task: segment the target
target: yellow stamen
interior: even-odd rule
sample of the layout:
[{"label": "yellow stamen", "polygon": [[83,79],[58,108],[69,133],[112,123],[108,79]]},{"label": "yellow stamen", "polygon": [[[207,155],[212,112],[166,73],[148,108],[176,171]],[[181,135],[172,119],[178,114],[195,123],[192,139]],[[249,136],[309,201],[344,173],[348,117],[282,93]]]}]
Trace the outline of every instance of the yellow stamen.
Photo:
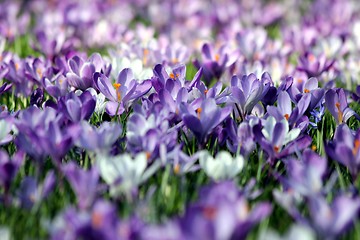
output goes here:
[{"label": "yellow stamen", "polygon": [[173,64],[175,64],[179,63],[179,60],[177,58],[173,58],[172,60]]},{"label": "yellow stamen", "polygon": [[359,150],[360,146],[360,140],[358,139],[357,138],[354,142],[354,147],[352,152],[354,156],[356,155]]},{"label": "yellow stamen", "polygon": [[338,111],[338,117],[339,123],[342,123],[343,121],[343,113],[340,108],[340,103],[338,102],[336,102],[335,105]]},{"label": "yellow stamen", "polygon": [[208,89],[205,89],[204,92],[205,96],[208,92]]},{"label": "yellow stamen", "polygon": [[200,118],[200,115],[202,111],[202,108],[200,108],[196,109],[196,110],[198,118]]},{"label": "yellow stamen", "polygon": [[40,78],[42,78],[42,72],[40,68],[37,68],[36,71]]},{"label": "yellow stamen", "polygon": [[173,170],[175,174],[178,174],[180,171],[180,166],[177,162],[177,164],[175,164]]},{"label": "yellow stamen", "polygon": [[314,145],[312,145],[311,149],[314,151],[318,150],[316,149],[318,148]]},{"label": "yellow stamen", "polygon": [[284,114],[285,119],[288,120],[289,118],[289,114]]},{"label": "yellow stamen", "polygon": [[103,222],[103,216],[100,214],[95,212],[92,214],[91,221],[92,225],[96,228],[100,228]]},{"label": "yellow stamen", "polygon": [[304,93],[309,93],[310,91],[310,90],[305,88],[304,91]]},{"label": "yellow stamen", "polygon": [[113,86],[115,87],[117,96],[117,100],[120,101],[121,101],[121,91],[120,93],[119,89],[121,86],[121,84],[119,83],[114,83]]},{"label": "yellow stamen", "polygon": [[215,61],[219,62],[218,61],[220,60],[220,56],[221,55],[217,54],[215,56]]},{"label": "yellow stamen", "polygon": [[15,63],[15,67],[16,71],[18,71],[20,67],[18,63]]}]

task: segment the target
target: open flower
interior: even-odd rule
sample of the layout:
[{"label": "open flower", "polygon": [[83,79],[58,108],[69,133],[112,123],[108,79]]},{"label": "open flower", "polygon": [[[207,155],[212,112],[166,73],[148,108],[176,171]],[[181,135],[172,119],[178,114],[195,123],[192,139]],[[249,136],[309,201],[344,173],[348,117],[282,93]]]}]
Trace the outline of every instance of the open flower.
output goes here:
[{"label": "open flower", "polygon": [[97,158],[97,163],[101,176],[104,180],[110,187],[110,195],[116,196],[122,193],[129,194],[133,193],[137,191],[137,187],[155,173],[155,172],[160,166],[160,161],[155,162],[147,169],[147,153],[139,153],[133,159],[129,154],[125,154],[114,156],[99,155]]},{"label": "open flower", "polygon": [[334,116],[335,120],[338,125],[346,122],[349,118],[355,114],[353,110],[348,107],[347,99],[344,90],[340,88],[340,89],[333,90],[335,89],[330,89],[326,92],[325,97],[325,104],[328,109],[333,116]]},{"label": "open flower", "polygon": [[237,157],[232,157],[230,153],[226,151],[221,151],[213,158],[207,150],[199,152],[199,161],[200,165],[207,175],[216,181],[221,180],[234,178],[243,168],[244,164],[244,158],[240,155],[235,156]]}]

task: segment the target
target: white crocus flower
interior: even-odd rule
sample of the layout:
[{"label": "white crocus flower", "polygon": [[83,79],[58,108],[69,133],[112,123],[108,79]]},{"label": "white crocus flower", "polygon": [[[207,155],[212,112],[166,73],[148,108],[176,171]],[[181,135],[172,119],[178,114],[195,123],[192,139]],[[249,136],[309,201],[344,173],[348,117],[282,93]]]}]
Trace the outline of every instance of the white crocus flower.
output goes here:
[{"label": "white crocus flower", "polygon": [[243,168],[244,164],[244,160],[242,156],[238,155],[234,159],[229,152],[225,151],[221,151],[217,154],[215,158],[210,155],[208,151],[204,150],[199,153],[199,159],[200,165],[205,172],[208,176],[215,180],[221,180],[234,178]]},{"label": "white crocus flower", "polygon": [[[285,129],[284,133],[285,133],[284,139],[280,147],[281,147],[294,140],[299,136],[300,132],[301,132],[299,128],[295,128],[289,131],[289,127],[288,122],[286,119],[283,119],[279,122],[284,125]],[[273,116],[271,116],[267,118],[263,129],[262,128],[262,132],[265,138],[270,142],[272,142],[273,141],[274,129],[277,122]]]},{"label": "white crocus flower", "polygon": [[110,194],[115,197],[121,193],[130,194],[131,190],[135,189],[142,183],[152,176],[161,165],[160,161],[156,160],[148,169],[147,166],[147,157],[146,153],[139,153],[133,159],[129,154],[125,154],[114,156],[99,155],[97,158],[97,163],[101,176],[104,180],[110,187]]},{"label": "white crocus flower", "polygon": [[113,78],[115,79],[119,76],[117,76],[120,72],[121,71],[126,68],[130,68],[131,69],[133,73],[134,79],[138,80],[140,83],[145,80],[149,79],[153,76],[153,72],[151,68],[144,68],[142,60],[138,59],[130,59],[126,57],[114,56],[112,58],[113,75],[114,73]]}]

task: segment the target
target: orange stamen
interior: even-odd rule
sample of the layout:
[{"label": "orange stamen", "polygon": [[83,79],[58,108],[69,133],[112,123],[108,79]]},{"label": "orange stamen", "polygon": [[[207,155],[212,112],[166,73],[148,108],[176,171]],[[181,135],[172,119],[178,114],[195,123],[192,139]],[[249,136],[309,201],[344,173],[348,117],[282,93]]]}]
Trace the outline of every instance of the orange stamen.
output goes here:
[{"label": "orange stamen", "polygon": [[16,71],[18,71],[20,67],[18,63],[15,63],[15,67]]},{"label": "orange stamen", "polygon": [[173,58],[172,60],[173,64],[175,64],[179,63],[179,60],[177,58]]},{"label": "orange stamen", "polygon": [[202,111],[202,108],[200,108],[196,109],[196,110],[198,118],[200,118],[200,115]]},{"label": "orange stamen", "polygon": [[318,148],[314,145],[312,145],[311,149],[314,151],[318,150],[316,149]]},{"label": "orange stamen", "polygon": [[103,222],[103,216],[101,214],[94,212],[92,215],[91,221],[92,225],[96,228],[100,228]]},{"label": "orange stamen", "polygon": [[143,62],[143,65],[146,65],[147,63],[147,57],[149,54],[149,50],[148,49],[144,49],[143,52],[143,60],[142,58]]},{"label": "orange stamen", "polygon": [[338,102],[336,102],[335,105],[338,111],[338,117],[339,123],[342,123],[343,121],[343,113],[340,108],[340,103]]},{"label": "orange stamen", "polygon": [[179,164],[175,164],[173,170],[175,174],[178,174],[180,171],[180,165]]},{"label": "orange stamen", "polygon": [[205,89],[204,92],[205,96],[208,92],[208,89]]},{"label": "orange stamen", "polygon": [[146,152],[146,156],[147,160],[149,160],[151,156],[151,153],[150,152]]},{"label": "orange stamen", "polygon": [[215,56],[215,61],[219,62],[218,61],[220,60],[220,56],[221,55],[217,54]]},{"label": "orange stamen", "polygon": [[305,88],[304,91],[304,93],[309,93],[310,91],[310,90]]},{"label": "orange stamen", "polygon": [[120,93],[119,89],[121,86],[121,84],[119,83],[114,83],[113,86],[115,87],[117,96],[117,100],[120,101],[121,101],[121,91]]},{"label": "orange stamen", "polygon": [[274,146],[274,148],[273,148],[276,153],[279,152],[280,148],[278,146]]},{"label": "orange stamen", "polygon": [[285,114],[284,116],[287,121],[289,118],[289,114]]},{"label": "orange stamen", "polygon": [[298,77],[297,81],[300,85],[303,81],[303,79],[299,78]]},{"label": "orange stamen", "polygon": [[311,62],[314,62],[316,59],[314,55],[313,54],[309,54],[308,56],[308,60]]},{"label": "orange stamen", "polygon": [[217,209],[213,207],[207,206],[208,207],[204,207],[203,211],[204,217],[210,220],[214,219],[217,213]]},{"label": "orange stamen", "polygon": [[358,139],[357,138],[354,142],[354,146],[353,151],[352,150],[354,157],[359,150],[360,146],[360,140]]},{"label": "orange stamen", "polygon": [[171,79],[174,79],[179,77],[179,74],[177,73],[178,74],[170,73],[169,76]]}]

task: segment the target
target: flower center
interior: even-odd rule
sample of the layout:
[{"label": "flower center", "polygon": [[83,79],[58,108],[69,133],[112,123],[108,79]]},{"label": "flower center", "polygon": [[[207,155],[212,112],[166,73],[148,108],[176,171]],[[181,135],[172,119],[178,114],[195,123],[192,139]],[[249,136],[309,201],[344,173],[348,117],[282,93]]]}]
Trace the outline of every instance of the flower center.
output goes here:
[{"label": "flower center", "polygon": [[121,86],[121,84],[119,83],[114,83],[113,86],[114,86],[116,90],[117,100],[120,101],[121,101],[121,93],[119,89]]},{"label": "flower center", "polygon": [[221,55],[217,54],[215,56],[215,61],[219,62],[218,61],[220,60],[220,56]]},{"label": "flower center", "polygon": [[339,123],[342,123],[343,121],[343,113],[340,108],[340,103],[338,102],[336,102],[335,105],[338,111],[338,117]]},{"label": "flower center", "polygon": [[276,153],[278,153],[280,149],[280,147],[276,146],[273,147],[273,148]]},{"label": "flower center", "polygon": [[309,93],[310,91],[310,90],[305,88],[304,91],[304,93]]},{"label": "flower center", "polygon": [[41,69],[39,68],[37,68],[36,71],[40,78],[42,78],[42,74],[43,76]]},{"label": "flower center", "polygon": [[170,73],[169,77],[172,79],[178,78],[179,76],[178,72],[177,74],[171,73]]},{"label": "flower center", "polygon": [[203,208],[203,213],[204,217],[210,220],[214,219],[217,213],[217,209],[213,207],[207,206]]},{"label": "flower center", "polygon": [[289,118],[289,114],[284,114],[285,119],[288,120]]},{"label": "flower center", "polygon": [[358,151],[359,151],[360,145],[360,140],[358,139],[357,138],[354,142],[354,147],[352,151],[353,155],[355,156]]},{"label": "flower center", "polygon": [[177,162],[177,164],[175,164],[173,170],[175,174],[178,174],[180,171],[180,166]]},{"label": "flower center", "polygon": [[308,60],[312,63],[316,61],[314,60],[316,60],[314,55],[312,54],[309,54],[308,56]]},{"label": "flower center", "polygon": [[147,49],[143,49],[143,60],[142,58],[143,62],[143,65],[146,65],[147,63],[149,52],[149,50]]},{"label": "flower center", "polygon": [[96,228],[100,228],[102,224],[103,220],[103,216],[100,214],[96,212],[95,211],[92,215],[91,221],[93,226]]},{"label": "flower center", "polygon": [[202,108],[198,108],[197,110],[196,108],[197,115],[200,120],[200,115],[202,111]]}]

